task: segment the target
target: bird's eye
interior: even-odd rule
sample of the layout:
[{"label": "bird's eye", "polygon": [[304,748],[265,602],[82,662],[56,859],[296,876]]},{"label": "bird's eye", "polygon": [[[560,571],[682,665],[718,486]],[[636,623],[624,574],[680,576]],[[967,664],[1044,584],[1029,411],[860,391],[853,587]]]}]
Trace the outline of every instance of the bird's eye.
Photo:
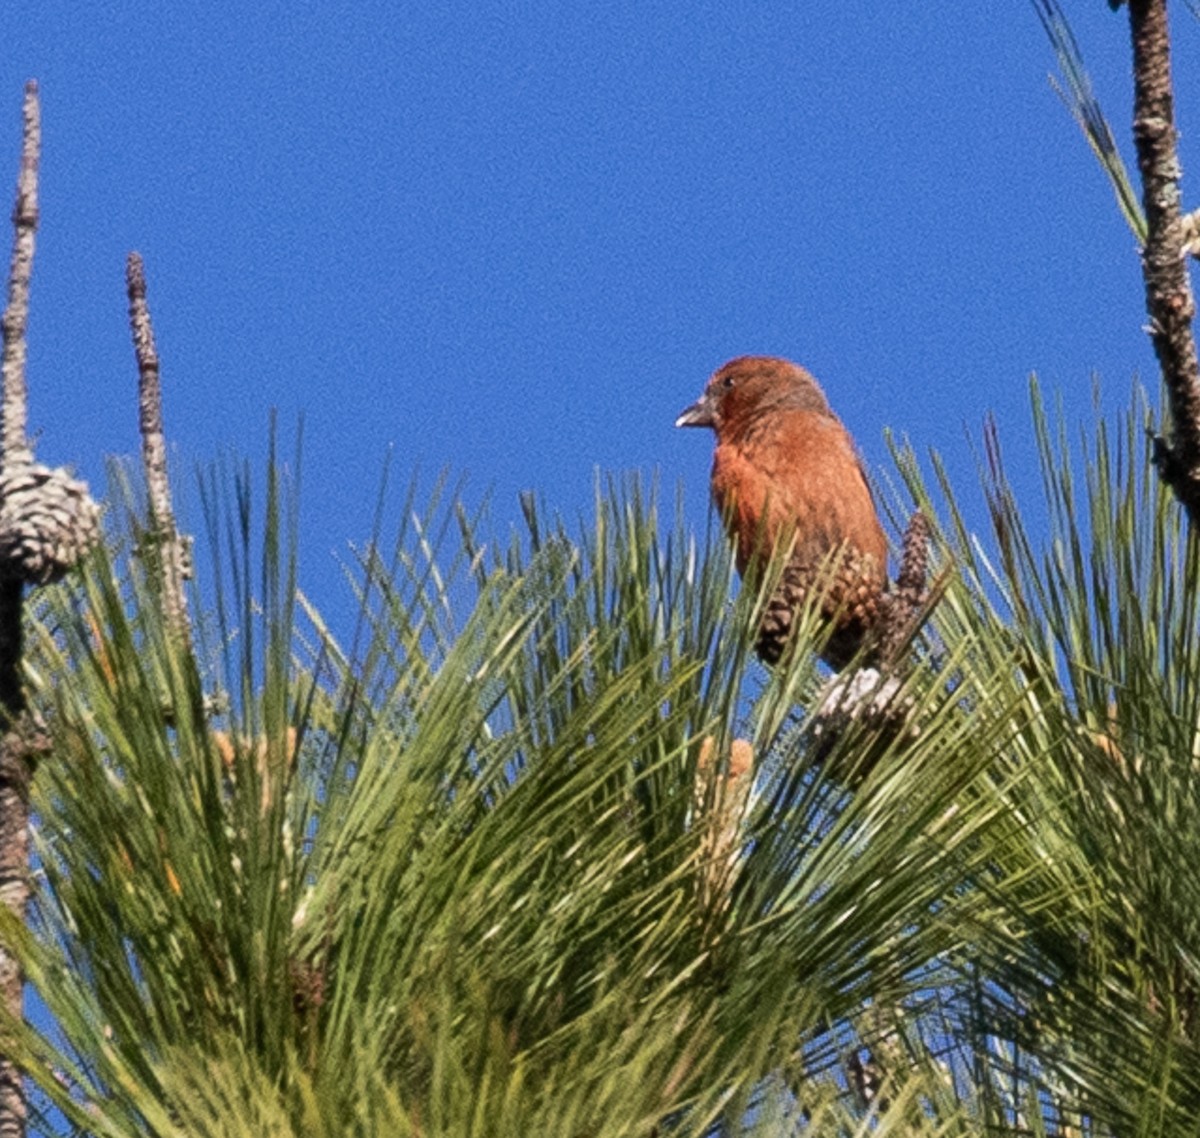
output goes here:
[{"label": "bird's eye", "polygon": [[722,387],[727,390],[733,388],[735,385],[735,380],[733,376],[725,376],[722,382]]}]

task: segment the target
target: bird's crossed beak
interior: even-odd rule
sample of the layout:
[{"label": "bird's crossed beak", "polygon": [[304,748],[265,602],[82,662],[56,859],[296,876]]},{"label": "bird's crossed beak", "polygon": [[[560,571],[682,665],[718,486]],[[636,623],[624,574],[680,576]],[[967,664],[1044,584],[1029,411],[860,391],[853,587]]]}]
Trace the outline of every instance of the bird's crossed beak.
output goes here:
[{"label": "bird's crossed beak", "polygon": [[678,427],[713,427],[715,423],[711,402],[706,393],[697,401],[682,412],[677,418],[674,425]]}]

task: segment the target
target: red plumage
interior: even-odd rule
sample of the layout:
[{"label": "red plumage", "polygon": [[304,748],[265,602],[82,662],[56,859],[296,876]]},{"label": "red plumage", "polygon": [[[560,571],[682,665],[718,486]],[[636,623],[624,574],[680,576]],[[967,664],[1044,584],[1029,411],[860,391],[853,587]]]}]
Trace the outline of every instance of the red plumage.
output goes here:
[{"label": "red plumage", "polygon": [[842,668],[870,636],[881,615],[886,587],[887,543],[855,445],[815,379],[799,365],[775,357],[739,357],[722,366],[710,379],[701,398],[678,417],[676,426],[710,426],[716,435],[711,484],[713,498],[734,537],[737,568],[744,575],[757,560],[766,561],[779,543],[791,539],[791,556],[764,616],[758,643],[759,654],[769,663],[776,663],[789,643],[794,614],[825,569],[828,588],[822,610],[833,626],[823,656],[834,668]]}]

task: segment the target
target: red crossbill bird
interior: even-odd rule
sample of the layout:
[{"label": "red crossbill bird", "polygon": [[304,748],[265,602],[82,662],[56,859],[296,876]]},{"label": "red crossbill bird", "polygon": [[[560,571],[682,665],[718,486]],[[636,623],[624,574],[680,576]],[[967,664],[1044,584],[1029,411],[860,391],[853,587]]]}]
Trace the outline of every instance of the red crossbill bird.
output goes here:
[{"label": "red crossbill bird", "polygon": [[885,607],[887,542],[855,444],[813,376],[785,358],[740,356],[714,372],[699,400],[679,414],[676,427],[712,427],[716,437],[711,479],[712,496],[734,539],[736,566],[742,575],[768,560],[781,542],[790,542],[790,554],[779,583],[764,612],[757,643],[760,658],[773,665],[787,648],[796,612],[816,584],[825,589],[821,612],[831,627],[821,656],[835,669],[841,670],[865,643],[868,647]]}]

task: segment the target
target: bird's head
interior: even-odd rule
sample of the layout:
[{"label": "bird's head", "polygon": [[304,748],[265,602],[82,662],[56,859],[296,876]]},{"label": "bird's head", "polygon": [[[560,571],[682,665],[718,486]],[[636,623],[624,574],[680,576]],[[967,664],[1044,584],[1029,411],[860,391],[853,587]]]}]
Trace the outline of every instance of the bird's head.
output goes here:
[{"label": "bird's head", "polygon": [[745,356],[731,360],[716,371],[709,380],[700,399],[684,410],[674,422],[677,427],[710,427],[720,436],[728,437],[752,425],[760,416],[778,411],[801,410],[832,414],[828,402],[818,383],[807,371],[788,360],[775,357]]}]

